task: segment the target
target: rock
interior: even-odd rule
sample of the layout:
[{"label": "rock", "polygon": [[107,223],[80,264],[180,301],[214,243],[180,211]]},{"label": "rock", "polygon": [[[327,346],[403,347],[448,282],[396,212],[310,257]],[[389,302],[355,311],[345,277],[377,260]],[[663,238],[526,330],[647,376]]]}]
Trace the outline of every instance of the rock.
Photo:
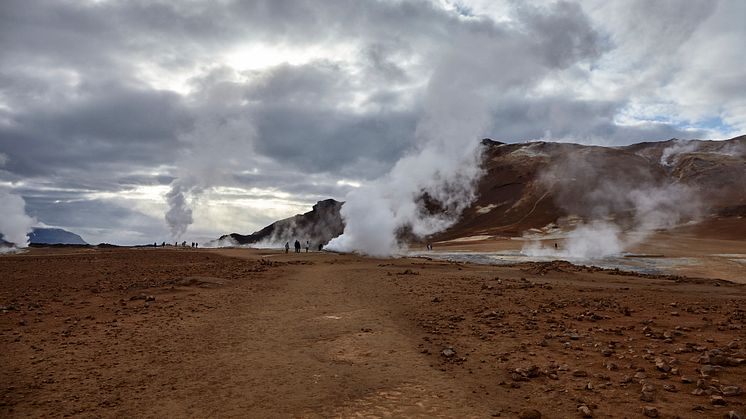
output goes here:
[{"label": "rock", "polygon": [[667,373],[671,371],[671,366],[666,363],[662,358],[656,358],[655,361],[655,365],[658,370]]},{"label": "rock", "polygon": [[589,374],[585,371],[581,370],[575,370],[571,373],[575,377],[587,377],[588,375]]},{"label": "rock", "polygon": [[738,386],[733,385],[729,386],[721,386],[720,390],[724,396],[730,397],[734,396],[738,396],[742,394],[742,389]]},{"label": "rock", "polygon": [[645,417],[656,418],[658,417],[658,412],[656,408],[648,406],[644,406],[642,410],[644,411],[642,412]]},{"label": "rock", "polygon": [[578,407],[578,411],[581,415],[581,417],[586,418],[592,418],[593,416],[592,412],[589,407],[585,405],[580,405],[582,406]]},{"label": "rock", "polygon": [[646,402],[652,402],[655,400],[654,393],[650,392],[642,392],[640,396],[640,400]]},{"label": "rock", "polygon": [[145,298],[146,303],[147,302],[152,302],[156,300],[155,296],[150,295]]},{"label": "rock", "polygon": [[746,417],[743,413],[735,411],[729,411],[729,412],[725,414],[725,418],[728,419],[746,419]]},{"label": "rock", "polygon": [[670,392],[678,392],[678,390],[676,387],[676,386],[670,384],[666,384],[662,386],[664,390]]},{"label": "rock", "polygon": [[693,380],[687,376],[681,376],[680,381],[685,384],[689,384],[693,382]]},{"label": "rock", "polygon": [[20,327],[21,326],[25,326],[27,325],[27,321],[24,319],[20,319],[18,323]]},{"label": "rock", "polygon": [[455,350],[449,346],[441,351],[441,355],[447,358],[451,358],[455,356],[456,354]]},{"label": "rock", "polygon": [[531,410],[524,410],[519,413],[519,419],[541,419],[542,415],[538,410],[534,409],[529,409]]},{"label": "rock", "polygon": [[728,403],[727,402],[722,396],[716,395],[712,395],[710,399],[711,404],[717,406],[724,406]]},{"label": "rock", "polygon": [[141,293],[141,294],[136,295],[129,298],[130,301],[141,300],[146,300],[147,298],[147,296],[146,295]]}]

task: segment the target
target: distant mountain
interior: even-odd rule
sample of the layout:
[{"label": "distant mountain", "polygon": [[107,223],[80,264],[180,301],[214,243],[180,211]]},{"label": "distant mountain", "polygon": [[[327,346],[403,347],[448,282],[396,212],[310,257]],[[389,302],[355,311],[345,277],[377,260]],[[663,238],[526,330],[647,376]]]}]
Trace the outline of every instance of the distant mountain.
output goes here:
[{"label": "distant mountain", "polygon": [[31,233],[28,234],[29,240],[31,244],[61,244],[84,245],[88,244],[78,235],[63,229],[55,228],[33,228]]},{"label": "distant mountain", "polygon": [[344,224],[340,212],[343,202],[328,199],[319,202],[313,206],[312,211],[285,219],[277,221],[262,229],[249,235],[234,233],[220,237],[219,241],[226,241],[237,244],[255,244],[260,243],[277,246],[281,246],[288,242],[292,245],[296,239],[300,241],[305,245],[306,240],[311,241],[311,246],[315,248],[320,244],[325,245],[332,239],[342,234],[344,230]]}]

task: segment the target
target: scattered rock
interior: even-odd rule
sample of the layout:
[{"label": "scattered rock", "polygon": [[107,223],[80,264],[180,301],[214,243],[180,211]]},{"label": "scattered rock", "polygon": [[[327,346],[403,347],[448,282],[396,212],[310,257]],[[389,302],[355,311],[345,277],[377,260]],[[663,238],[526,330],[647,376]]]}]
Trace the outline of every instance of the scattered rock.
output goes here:
[{"label": "scattered rock", "polygon": [[724,396],[730,397],[734,396],[738,396],[742,394],[742,389],[738,386],[733,385],[729,386],[721,386],[720,390]]},{"label": "scattered rock", "polygon": [[441,351],[441,355],[447,358],[451,358],[455,356],[456,355],[456,351],[452,348],[451,347],[447,347]]},{"label": "scattered rock", "polygon": [[588,373],[586,371],[582,370],[574,370],[572,374],[575,377],[587,377],[588,375]]},{"label": "scattered rock", "polygon": [[582,406],[578,407],[578,411],[581,415],[581,417],[586,418],[592,418],[593,416],[592,412],[589,407],[585,405],[580,405]]},{"label": "scattered rock", "polygon": [[657,408],[648,406],[644,406],[642,410],[644,411],[642,412],[645,417],[656,418],[657,418],[659,413],[658,412]]},{"label": "scattered rock", "polygon": [[743,413],[735,411],[729,411],[729,412],[725,414],[725,418],[728,419],[746,419],[746,417]]},{"label": "scattered rock", "polygon": [[531,410],[524,410],[519,413],[519,419],[541,419],[542,415],[538,410],[534,409],[529,409]]},{"label": "scattered rock", "polygon": [[716,395],[712,395],[710,399],[712,405],[719,406],[724,406],[728,403],[727,402],[722,396]]}]

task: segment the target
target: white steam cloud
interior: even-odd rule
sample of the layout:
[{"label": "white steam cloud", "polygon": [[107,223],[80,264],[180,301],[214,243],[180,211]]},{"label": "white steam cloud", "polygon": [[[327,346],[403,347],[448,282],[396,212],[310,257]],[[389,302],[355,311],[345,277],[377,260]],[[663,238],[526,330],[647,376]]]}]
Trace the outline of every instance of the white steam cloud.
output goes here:
[{"label": "white steam cloud", "polygon": [[696,152],[699,146],[697,141],[675,140],[671,145],[663,150],[661,155],[660,164],[668,167],[673,166],[677,163],[679,155],[685,153]]},{"label": "white steam cloud", "polygon": [[[445,52],[430,78],[424,100],[424,112],[415,132],[416,146],[398,162],[385,177],[350,192],[341,211],[346,223],[344,234],[330,242],[327,248],[340,251],[355,251],[377,256],[388,256],[399,252],[408,236],[423,237],[436,233],[452,225],[475,197],[475,185],[481,175],[481,149],[479,140],[490,129],[492,106],[499,102],[501,95],[524,94],[555,70],[569,67],[582,60],[595,58],[598,54],[597,37],[579,6],[560,2],[547,9],[522,8],[513,27],[497,28],[486,24],[454,35],[452,44],[442,48]],[[555,37],[559,31],[563,37]]]},{"label": "white steam cloud", "polygon": [[[253,142],[256,131],[248,116],[242,91],[227,80],[226,81],[203,84],[193,95],[195,99],[200,98],[204,107],[199,113],[200,117],[191,131],[180,137],[185,146],[177,165],[177,175],[165,197],[168,208],[164,217],[174,239],[178,239],[185,234],[194,221],[193,210],[199,203],[207,190],[215,186],[222,185],[231,182],[231,174],[244,168],[242,158],[252,152]],[[215,77],[228,79],[236,75],[217,73]]]},{"label": "white steam cloud", "polygon": [[179,238],[185,233],[189,225],[193,224],[192,210],[189,205],[187,195],[192,188],[184,185],[183,179],[176,179],[172,184],[170,189],[166,196],[166,201],[169,208],[165,215],[165,219],[174,238]]},{"label": "white steam cloud", "polygon": [[540,181],[555,196],[555,203],[568,213],[583,220],[572,230],[568,232],[561,248],[555,249],[553,245],[545,246],[538,242],[529,242],[521,251],[530,256],[549,256],[576,259],[591,259],[617,255],[642,242],[657,230],[670,228],[698,217],[703,213],[704,205],[695,190],[683,184],[660,182],[655,172],[646,169],[644,165],[618,166],[612,157],[601,154],[576,153],[571,156],[563,156],[555,161],[541,177]]},{"label": "white steam cloud", "polygon": [[5,241],[12,243],[17,247],[28,247],[28,234],[31,230],[35,220],[27,215],[25,211],[25,202],[22,197],[9,191],[4,189],[0,189],[0,233]]}]

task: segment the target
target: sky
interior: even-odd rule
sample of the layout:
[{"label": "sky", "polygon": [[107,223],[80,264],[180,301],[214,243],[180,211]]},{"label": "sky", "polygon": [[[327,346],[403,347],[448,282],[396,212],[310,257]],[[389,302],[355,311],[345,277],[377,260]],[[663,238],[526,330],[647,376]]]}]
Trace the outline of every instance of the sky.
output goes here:
[{"label": "sky", "polygon": [[[480,104],[480,129],[455,132],[509,142],[564,141],[612,146],[674,138],[724,139],[746,133],[746,3],[740,0],[510,1],[389,0],[119,1],[53,1],[3,0],[0,9],[0,196],[20,196],[36,225],[61,227],[79,234],[90,243],[108,242],[121,244],[210,239],[229,232],[251,233],[278,219],[305,212],[319,199],[342,199],[383,176],[438,127],[431,119],[452,115],[468,125],[470,97]],[[176,227],[173,220],[189,221]]]}]

